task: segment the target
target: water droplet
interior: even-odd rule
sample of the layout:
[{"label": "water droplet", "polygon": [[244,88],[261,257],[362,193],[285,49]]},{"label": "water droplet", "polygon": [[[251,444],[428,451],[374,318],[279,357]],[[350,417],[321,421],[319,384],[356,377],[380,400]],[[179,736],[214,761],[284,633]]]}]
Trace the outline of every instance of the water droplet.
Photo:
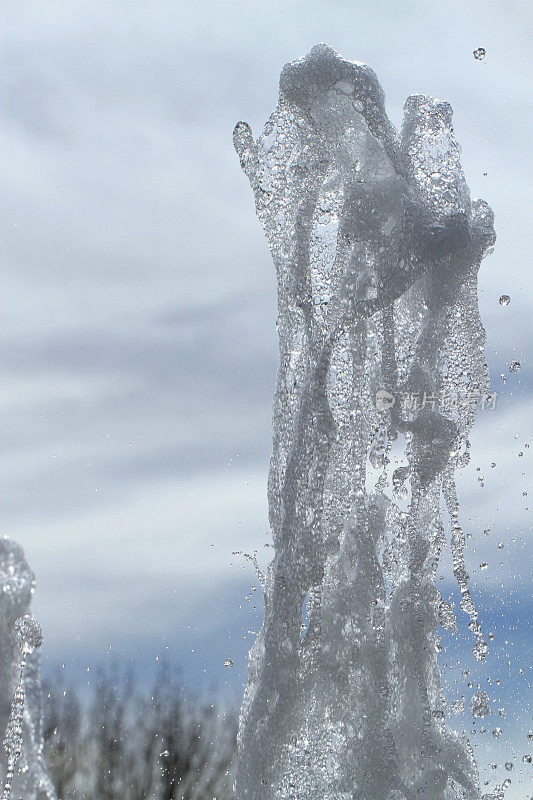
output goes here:
[{"label": "water droplet", "polygon": [[486,54],[486,50],[482,47],[478,47],[477,49],[473,51],[474,58],[477,60],[483,60]]},{"label": "water droplet", "polygon": [[451,705],[451,711],[455,714],[461,714],[464,709],[464,699],[454,701]]},{"label": "water droplet", "polygon": [[474,717],[484,717],[490,714],[490,701],[488,695],[482,691],[477,691],[472,697],[470,704],[471,711]]},{"label": "water droplet", "polygon": [[497,546],[498,549],[500,550],[504,548],[504,544],[501,542],[499,542]]},{"label": "water droplet", "polygon": [[463,468],[467,466],[470,462],[470,453],[468,452],[464,452],[459,458],[457,463],[459,468]]},{"label": "water droplet", "polygon": [[509,371],[513,373],[520,371],[521,367],[521,363],[517,361],[514,361],[509,364]]},{"label": "water droplet", "polygon": [[478,661],[482,661],[485,657],[488,649],[486,643],[481,639],[476,642],[473,648],[473,654],[474,658]]},{"label": "water droplet", "polygon": [[512,762],[506,762],[505,765],[505,769],[508,771],[512,771],[514,768],[514,766]]},{"label": "water droplet", "polygon": [[484,535],[490,535],[491,531],[491,530],[492,529],[488,528],[483,531]]},{"label": "water droplet", "polygon": [[488,563],[484,562],[480,564],[480,569],[484,570],[488,568]]},{"label": "water droplet", "polygon": [[41,626],[36,620],[29,615],[24,615],[15,621],[14,626],[17,643],[22,654],[30,654],[42,645],[43,641],[43,635]]},{"label": "water droplet", "polygon": [[492,731],[493,738],[497,739],[501,738],[502,734],[502,729],[498,727]]},{"label": "water droplet", "polygon": [[224,666],[228,668],[229,668],[233,667],[234,663],[232,659],[228,658],[224,661]]},{"label": "water droplet", "polygon": [[510,298],[509,296],[504,294],[505,295],[500,296],[499,300],[499,304],[503,306],[506,306],[510,304]]},{"label": "water droplet", "polygon": [[531,755],[527,754],[526,754],[522,756],[522,762],[530,764],[533,762],[533,758]]}]

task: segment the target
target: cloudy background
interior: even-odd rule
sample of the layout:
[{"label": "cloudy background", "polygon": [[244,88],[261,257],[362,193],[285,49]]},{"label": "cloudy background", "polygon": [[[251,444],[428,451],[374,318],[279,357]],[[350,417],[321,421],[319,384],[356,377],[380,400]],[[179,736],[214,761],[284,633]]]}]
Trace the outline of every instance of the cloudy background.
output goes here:
[{"label": "cloudy background", "polygon": [[[486,666],[472,666],[472,681],[491,687],[495,709],[506,706],[503,741],[478,733],[479,744],[501,767],[504,751],[527,752],[530,641],[532,543],[528,491],[531,475],[533,408],[530,238],[533,173],[531,153],[533,7],[530,2],[440,0],[240,2],[89,0],[5,0],[2,15],[2,120],[3,190],[1,194],[2,533],[20,541],[37,576],[36,611],[45,628],[45,669],[61,665],[73,680],[111,657],[131,658],[142,673],[164,657],[182,666],[186,682],[239,697],[245,677],[246,654],[260,622],[261,604],[252,567],[231,552],[241,550],[267,556],[266,480],[271,436],[271,402],[277,358],[274,271],[230,138],[236,120],[247,119],[257,135],[275,105],[280,68],[319,41],[374,67],[386,92],[389,117],[399,127],[405,96],[418,91],[450,100],[471,194],[486,199],[495,210],[498,242],[480,273],[480,301],[497,409],[481,415],[472,438],[473,463],[460,476],[464,525],[470,534],[468,562],[485,625],[496,635]],[[464,619],[462,636],[443,653],[452,698],[469,692],[456,662],[466,665],[471,644]],[[487,58],[477,62],[471,53],[482,45]],[[523,364],[518,374],[507,371],[512,359]],[[512,298],[505,309],[497,301],[504,292]]]}]

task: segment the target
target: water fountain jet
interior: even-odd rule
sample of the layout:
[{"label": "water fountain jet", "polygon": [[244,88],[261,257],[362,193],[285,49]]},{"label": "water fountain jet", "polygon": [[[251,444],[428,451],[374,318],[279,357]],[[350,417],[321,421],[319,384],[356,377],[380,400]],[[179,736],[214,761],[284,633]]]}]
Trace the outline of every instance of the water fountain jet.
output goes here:
[{"label": "water fountain jet", "polygon": [[277,272],[280,356],[274,405],[274,432],[268,491],[275,555],[264,577],[265,613],[263,625],[249,656],[249,676],[240,719],[236,800],[478,800],[478,772],[468,738],[448,728],[437,656],[437,626],[456,627],[454,610],[437,592],[435,576],[449,521],[453,569],[473,636],[474,657],[482,661],[487,649],[469,589],[454,473],[469,460],[469,434],[479,405],[491,404],[482,325],[477,304],[477,273],[482,259],[494,242],[493,215],[485,201],[470,201],[448,103],[417,95],[407,98],[401,134],[397,133],[385,114],[383,91],[373,71],[363,64],[345,61],[326,45],[318,45],[303,59],[287,64],[281,73],[278,105],[256,142],[247,123],[237,123],[233,139],[243,169],[249,179]]}]

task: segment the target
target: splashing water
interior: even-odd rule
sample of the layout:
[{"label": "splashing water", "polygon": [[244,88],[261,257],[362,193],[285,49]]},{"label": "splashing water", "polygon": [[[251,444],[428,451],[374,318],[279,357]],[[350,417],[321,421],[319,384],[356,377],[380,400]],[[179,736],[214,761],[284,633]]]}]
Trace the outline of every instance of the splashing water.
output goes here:
[{"label": "splashing water", "polygon": [[21,548],[15,543],[5,537],[0,539],[0,658],[1,724],[4,731],[3,742],[3,751],[0,755],[0,765],[5,776],[3,785],[2,800],[22,797],[26,800],[54,800],[55,794],[45,769],[42,754],[42,727],[38,651],[43,641],[42,631],[38,622],[26,613],[29,608],[34,587],[34,577],[28,566]]},{"label": "splashing water", "polygon": [[19,680],[14,692],[10,713],[3,740],[3,745],[8,757],[8,764],[3,793],[2,800],[9,800],[12,786],[12,782],[16,764],[20,758],[22,752],[23,738],[23,721],[25,693],[24,688],[24,671],[27,656],[42,644],[42,631],[38,622],[28,615],[16,619],[14,626],[16,639],[21,655],[19,674]]},{"label": "splashing water", "polygon": [[257,142],[246,122],[237,123],[233,142],[254,193],[257,212],[270,245],[278,280],[280,359],[274,403],[274,443],[269,480],[269,515],[276,553],[264,576],[265,618],[249,658],[249,678],[241,712],[236,800],[375,800],[480,798],[477,771],[469,741],[447,727],[439,668],[437,625],[456,629],[455,614],[436,589],[435,575],[449,524],[453,569],[461,594],[461,609],[468,615],[475,659],[484,660],[487,649],[469,588],[454,472],[469,462],[469,432],[475,420],[477,400],[490,391],[477,298],[477,274],[482,257],[495,241],[492,212],[484,201],[471,201],[463,173],[449,104],[416,94],[408,98],[400,136],[386,117],[382,88],[369,66],[345,61],[323,44],[300,60],[287,64],[281,73],[279,102]]}]

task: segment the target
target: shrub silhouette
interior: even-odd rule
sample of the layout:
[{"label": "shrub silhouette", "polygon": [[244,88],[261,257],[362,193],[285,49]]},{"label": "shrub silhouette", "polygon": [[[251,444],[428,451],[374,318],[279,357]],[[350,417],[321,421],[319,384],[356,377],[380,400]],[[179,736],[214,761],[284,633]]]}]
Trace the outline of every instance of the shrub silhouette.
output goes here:
[{"label": "shrub silhouette", "polygon": [[133,672],[126,673],[116,668],[100,673],[86,694],[64,690],[58,679],[44,686],[44,754],[49,773],[61,800],[215,800],[231,800],[237,725],[235,715],[198,700],[188,699],[181,684],[167,667],[162,667],[151,689],[143,688]]}]

